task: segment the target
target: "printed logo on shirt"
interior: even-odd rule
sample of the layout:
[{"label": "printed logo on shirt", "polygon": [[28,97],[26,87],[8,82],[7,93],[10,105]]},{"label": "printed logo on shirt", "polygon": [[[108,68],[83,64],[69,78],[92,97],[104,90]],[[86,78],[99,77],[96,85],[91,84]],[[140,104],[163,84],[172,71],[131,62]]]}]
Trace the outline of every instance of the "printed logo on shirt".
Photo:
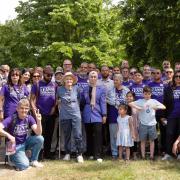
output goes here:
[{"label": "printed logo on shirt", "polygon": [[55,96],[55,88],[53,87],[40,87],[40,95],[43,96]]},{"label": "printed logo on shirt", "polygon": [[139,88],[132,88],[132,90],[135,94],[137,96],[142,96],[143,94],[143,88],[141,87]]},{"label": "printed logo on shirt", "polygon": [[28,132],[28,125],[26,124],[21,124],[19,125],[17,124],[14,129],[14,134],[18,136],[26,135]]},{"label": "printed logo on shirt", "polygon": [[173,91],[174,99],[180,99],[180,90],[178,89],[179,90],[175,90]]},{"label": "printed logo on shirt", "polygon": [[163,96],[163,93],[164,87],[152,87],[152,95],[159,96]]}]

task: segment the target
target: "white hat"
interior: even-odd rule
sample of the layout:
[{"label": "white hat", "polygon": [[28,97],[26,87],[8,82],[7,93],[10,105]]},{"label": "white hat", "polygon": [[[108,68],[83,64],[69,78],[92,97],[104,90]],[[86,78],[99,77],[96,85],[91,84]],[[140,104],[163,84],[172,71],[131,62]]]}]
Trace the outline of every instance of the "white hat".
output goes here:
[{"label": "white hat", "polygon": [[63,77],[62,79],[62,83],[63,85],[66,77],[71,76],[73,80],[73,84],[76,84],[78,80],[76,76],[70,72],[66,72]]}]

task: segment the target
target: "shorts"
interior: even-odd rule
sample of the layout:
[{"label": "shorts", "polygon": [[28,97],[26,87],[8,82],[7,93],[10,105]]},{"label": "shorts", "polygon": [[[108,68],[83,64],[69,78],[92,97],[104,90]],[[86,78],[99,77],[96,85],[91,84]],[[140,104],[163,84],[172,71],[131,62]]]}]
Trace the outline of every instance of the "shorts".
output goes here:
[{"label": "shorts", "polygon": [[140,123],[139,128],[139,137],[140,141],[153,140],[155,140],[157,138],[157,134],[156,125],[150,126],[144,125]]}]

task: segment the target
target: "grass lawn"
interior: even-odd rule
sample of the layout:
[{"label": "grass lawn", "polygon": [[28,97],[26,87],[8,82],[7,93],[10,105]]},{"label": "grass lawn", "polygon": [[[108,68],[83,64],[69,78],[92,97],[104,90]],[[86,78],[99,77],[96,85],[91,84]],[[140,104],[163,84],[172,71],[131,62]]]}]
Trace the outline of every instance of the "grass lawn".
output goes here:
[{"label": "grass lawn", "polygon": [[176,161],[165,162],[160,160],[155,162],[145,161],[132,161],[128,163],[118,161],[104,160],[101,164],[94,161],[89,160],[84,162],[84,164],[78,164],[74,161],[66,162],[55,160],[57,161],[47,161],[43,163],[45,167],[41,169],[33,168],[25,171],[19,172],[15,171],[11,169],[5,169],[3,165],[0,166],[0,171],[2,170],[3,173],[0,172],[0,180],[7,180],[5,179],[12,180],[43,180],[85,180],[83,179],[92,180],[97,180],[101,179],[106,180],[161,180],[180,180],[180,162]]}]

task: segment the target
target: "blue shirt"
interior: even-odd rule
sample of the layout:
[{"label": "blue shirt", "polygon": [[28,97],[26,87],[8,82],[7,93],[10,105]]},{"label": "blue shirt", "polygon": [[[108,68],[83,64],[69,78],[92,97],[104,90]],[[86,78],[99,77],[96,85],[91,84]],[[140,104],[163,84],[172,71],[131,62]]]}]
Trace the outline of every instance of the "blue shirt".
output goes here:
[{"label": "blue shirt", "polygon": [[81,118],[80,112],[79,101],[79,93],[78,88],[75,84],[71,90],[66,89],[64,86],[58,87],[57,92],[57,96],[59,100],[60,98],[60,105],[59,114],[60,120],[71,119],[75,117]]}]

